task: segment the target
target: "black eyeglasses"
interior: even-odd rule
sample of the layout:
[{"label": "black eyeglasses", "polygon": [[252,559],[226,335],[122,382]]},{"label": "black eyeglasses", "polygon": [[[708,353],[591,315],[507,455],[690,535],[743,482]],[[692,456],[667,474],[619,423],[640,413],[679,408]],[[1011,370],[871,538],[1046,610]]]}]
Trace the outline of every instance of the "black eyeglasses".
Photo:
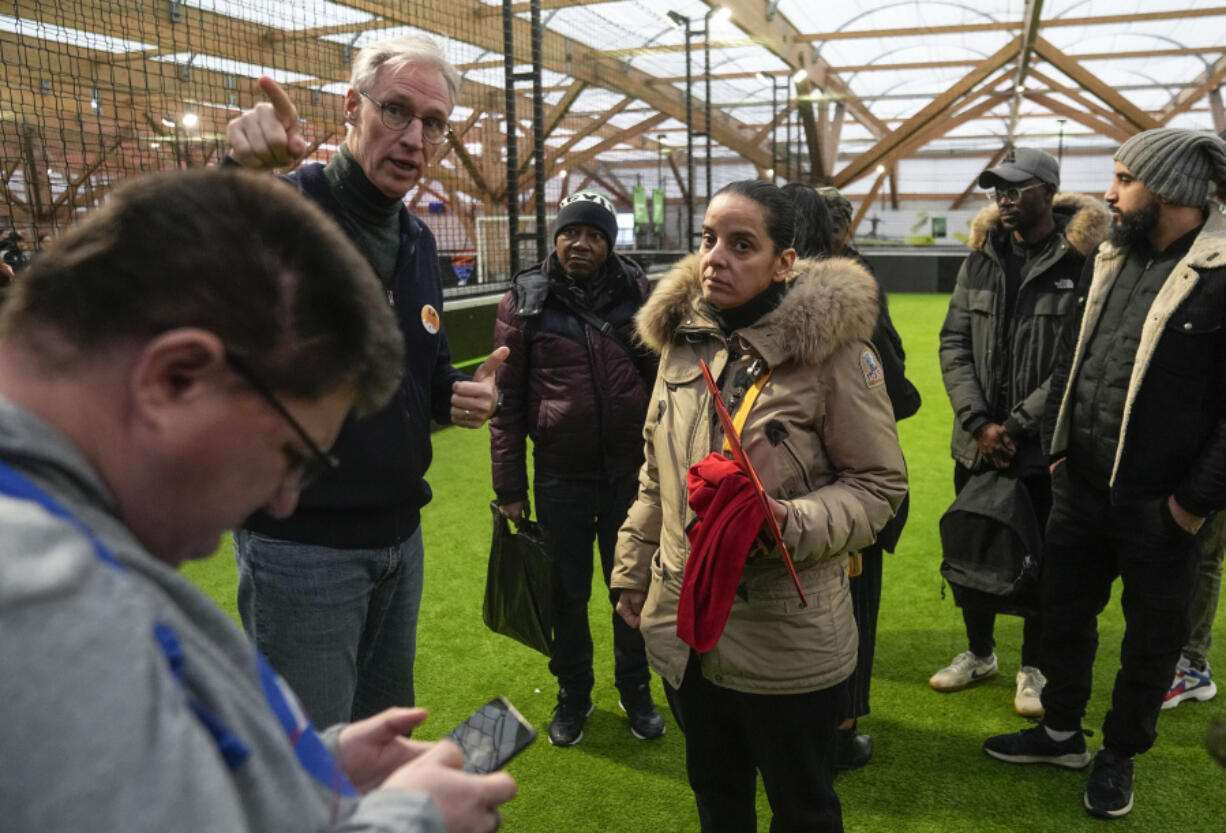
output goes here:
[{"label": "black eyeglasses", "polygon": [[379,108],[382,123],[390,130],[403,131],[415,120],[420,120],[422,127],[422,136],[425,141],[436,144],[444,142],[451,130],[447,121],[435,117],[421,116],[405,105],[393,102],[380,102],[364,91],[359,93]]},{"label": "black eyeglasses", "polygon": [[310,457],[288,444],[284,449],[289,464],[287,476],[295,475],[293,487],[298,490],[304,489],[325,473],[335,471],[339,466],[339,459],[323,450],[314,440],[273,391],[253,370],[247,362],[227,349],[225,356],[226,360],[239,376],[254,390],[288,423],[310,451]]},{"label": "black eyeglasses", "polygon": [[1024,192],[1037,188],[1043,187],[1046,183],[1036,183],[1019,188],[1015,187],[1008,188],[1003,190],[998,188],[991,193],[991,198],[998,203],[1003,200],[1013,203],[1018,202]]}]

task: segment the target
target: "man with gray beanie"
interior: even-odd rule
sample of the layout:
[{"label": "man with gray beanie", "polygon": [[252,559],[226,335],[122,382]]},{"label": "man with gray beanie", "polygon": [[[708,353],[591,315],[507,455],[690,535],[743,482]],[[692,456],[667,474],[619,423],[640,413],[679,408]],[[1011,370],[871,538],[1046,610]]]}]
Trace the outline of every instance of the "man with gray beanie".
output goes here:
[{"label": "man with gray beanie", "polygon": [[1014,763],[1050,763],[1076,769],[1091,763],[1081,724],[1090,695],[1097,640],[1097,616],[1109,600],[1114,577],[1122,578],[1121,605],[1126,627],[1111,705],[1103,724],[1103,741],[1086,785],[1084,805],[1091,814],[1108,819],[1126,815],[1133,807],[1133,757],[1154,745],[1157,719],[1189,631],[1187,609],[1194,589],[1198,534],[1207,516],[1226,506],[1226,215],[1208,200],[1211,187],[1226,184],[1226,142],[1211,133],[1180,129],[1157,129],[1135,135],[1116,152],[1113,181],[1105,196],[1113,216],[1111,241],[1102,245],[1086,271],[1077,311],[1068,319],[1053,375],[1043,437],[1050,438],[1053,502],[1047,533],[1041,600],[1044,631],[1041,662],[1049,681],[1041,697],[1046,712],[1040,726],[985,741],[987,754]]},{"label": "man with gray beanie", "polygon": [[[637,492],[637,473],[643,461],[641,431],[656,370],[655,360],[635,339],[633,317],[651,290],[639,265],[614,253],[618,222],[612,202],[594,191],[581,191],[562,199],[554,228],[555,251],[542,262],[516,275],[496,314],[495,347],[510,346],[510,357],[496,375],[503,406],[490,424],[493,483],[500,513],[518,522],[529,515],[526,438],[533,439],[534,485],[539,522],[553,539],[555,551],[555,646],[549,666],[560,686],[548,740],[556,746],[571,746],[581,741],[586,717],[592,711],[593,646],[587,612],[592,582],[593,540],[598,544],[606,587],[609,581],[617,533]],[[612,612],[615,682],[633,734],[640,739],[658,738],[666,728],[650,694],[650,676],[642,636]],[[619,594],[609,594],[614,606]]]}]

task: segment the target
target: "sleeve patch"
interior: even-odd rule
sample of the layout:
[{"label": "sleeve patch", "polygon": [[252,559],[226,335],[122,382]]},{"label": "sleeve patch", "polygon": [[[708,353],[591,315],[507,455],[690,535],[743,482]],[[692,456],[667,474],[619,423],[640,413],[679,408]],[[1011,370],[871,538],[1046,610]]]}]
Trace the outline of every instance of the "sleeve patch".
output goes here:
[{"label": "sleeve patch", "polygon": [[884,371],[877,357],[872,350],[866,348],[862,353],[860,359],[861,370],[863,374],[866,386],[871,389],[880,386],[884,383]]}]

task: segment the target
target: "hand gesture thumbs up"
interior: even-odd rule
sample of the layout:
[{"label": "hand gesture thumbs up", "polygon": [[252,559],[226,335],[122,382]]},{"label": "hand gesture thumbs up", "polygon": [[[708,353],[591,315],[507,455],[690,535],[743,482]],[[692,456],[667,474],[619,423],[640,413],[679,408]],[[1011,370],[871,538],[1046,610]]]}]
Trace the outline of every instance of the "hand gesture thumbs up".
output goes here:
[{"label": "hand gesture thumbs up", "polygon": [[505,361],[511,352],[509,347],[503,346],[492,352],[478,367],[474,374],[473,381],[477,383],[492,383],[498,369]]},{"label": "hand gesture thumbs up", "polygon": [[479,427],[494,414],[498,401],[498,394],[495,382],[496,372],[510,354],[510,349],[504,345],[491,353],[479,366],[475,372],[472,381],[461,381],[453,384],[451,403],[451,417],[453,424],[471,428]]}]

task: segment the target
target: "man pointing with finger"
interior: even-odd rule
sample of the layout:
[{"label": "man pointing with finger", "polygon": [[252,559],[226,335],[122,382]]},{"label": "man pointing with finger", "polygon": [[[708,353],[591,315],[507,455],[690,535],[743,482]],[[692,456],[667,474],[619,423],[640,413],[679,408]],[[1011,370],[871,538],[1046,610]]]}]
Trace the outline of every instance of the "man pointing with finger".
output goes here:
[{"label": "man pointing with finger", "polygon": [[[413,669],[423,564],[420,509],[432,496],[424,475],[431,461],[430,420],[477,429],[495,412],[498,397],[493,375],[509,351],[495,351],[470,379],[453,367],[441,322],[442,292],[434,238],[428,228],[402,205],[405,194],[421,179],[431,147],[445,141],[460,78],[433,40],[415,36],[380,41],[358,52],[344,106],[349,135],[327,165],[305,164],[284,177],[334,219],[366,257],[382,281],[388,301],[395,308],[406,343],[404,376],[396,397],[382,410],[361,420],[347,419],[333,450],[340,467],[302,493],[297,512],[285,520],[257,513],[234,536],[239,572],[238,607],[248,634],[295,690],[315,723],[323,726],[360,719],[389,707],[414,705]],[[259,86],[269,99],[228,124],[231,161],[248,168],[270,169],[296,161],[308,150],[291,100],[275,82],[264,77]]]}]

